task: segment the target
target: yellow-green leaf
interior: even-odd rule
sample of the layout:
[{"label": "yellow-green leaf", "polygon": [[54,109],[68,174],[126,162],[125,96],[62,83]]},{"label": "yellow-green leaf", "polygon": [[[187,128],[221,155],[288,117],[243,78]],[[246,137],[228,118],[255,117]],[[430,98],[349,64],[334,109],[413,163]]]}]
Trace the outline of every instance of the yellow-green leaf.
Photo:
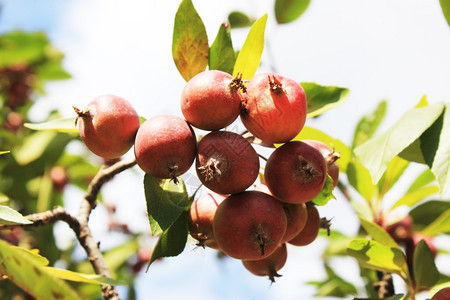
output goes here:
[{"label": "yellow-green leaf", "polygon": [[26,123],[23,125],[27,128],[34,130],[41,130],[54,131],[61,132],[74,133],[78,133],[79,131],[77,127],[75,125],[75,117],[71,118],[65,118],[53,120],[41,123]]},{"label": "yellow-green leaf", "polygon": [[372,269],[385,272],[395,273],[401,276],[406,282],[410,282],[409,272],[404,253],[399,248],[385,246],[373,240],[362,239],[358,238],[359,239],[353,239],[350,243],[347,250],[347,254],[357,259],[362,266]]},{"label": "yellow-green leaf", "polygon": [[197,74],[205,70],[208,64],[208,59],[209,49],[207,33],[203,22],[196,10],[191,0],[183,0],[180,5],[176,13],[175,18],[172,45],[172,54],[176,67],[184,79],[188,81]]},{"label": "yellow-green leaf", "polygon": [[382,227],[377,224],[373,222],[363,218],[360,216],[358,216],[362,226],[365,230],[373,239],[379,243],[384,246],[391,247],[399,248],[400,249],[398,245],[392,238]]},{"label": "yellow-green leaf", "polygon": [[422,233],[427,236],[435,236],[442,233],[450,232],[450,208],[443,213],[436,219],[423,230]]},{"label": "yellow-green leaf", "polygon": [[80,273],[62,269],[50,267],[45,267],[45,270],[49,272],[51,275],[61,279],[78,282],[81,282],[102,285],[127,285],[125,283],[106,277],[95,274],[88,274]]},{"label": "yellow-green leaf", "polygon": [[0,224],[4,225],[23,224],[31,224],[34,223],[30,221],[24,217],[18,212],[11,208],[7,206],[0,205]]},{"label": "yellow-green leaf", "polygon": [[238,75],[238,73],[242,74],[242,78],[249,80],[253,77],[259,67],[262,54],[264,47],[264,40],[265,28],[267,20],[267,13],[260,18],[252,25],[242,48],[239,53],[234,67],[233,74],[234,77]]},{"label": "yellow-green leaf", "polygon": [[39,300],[58,299],[64,300],[75,299],[81,299],[77,294],[67,283],[51,274],[43,265],[43,261],[37,258],[35,253],[26,250],[18,247],[12,246],[0,239],[0,273],[7,276],[8,279],[32,296]]}]

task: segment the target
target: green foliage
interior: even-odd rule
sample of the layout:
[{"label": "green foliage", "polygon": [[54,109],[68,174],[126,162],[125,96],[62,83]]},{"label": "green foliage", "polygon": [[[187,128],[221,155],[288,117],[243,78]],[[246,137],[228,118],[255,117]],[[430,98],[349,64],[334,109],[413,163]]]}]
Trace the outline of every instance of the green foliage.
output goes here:
[{"label": "green foliage", "polygon": [[440,4],[445,18],[446,19],[448,24],[450,25],[450,2],[447,0],[440,0]]},{"label": "green foliage", "polygon": [[326,280],[320,281],[312,281],[307,283],[316,286],[317,290],[315,297],[339,297],[343,298],[349,295],[356,295],[357,293],[356,287],[351,283],[346,281],[335,273],[331,267],[325,264],[325,269],[327,276]]},{"label": "green foliage", "polygon": [[230,32],[230,25],[227,23],[222,23],[220,27],[217,35],[210,49],[209,56],[209,70],[220,70],[232,74],[236,59],[236,55],[232,45],[231,37]]},{"label": "green foliage", "polygon": [[364,239],[354,239],[349,244],[347,252],[349,256],[356,258],[361,265],[368,268],[384,272],[399,274],[406,282],[411,282],[409,275],[409,272],[404,253],[398,247],[391,247],[383,245],[376,241]]},{"label": "green foliage", "polygon": [[432,221],[429,225],[425,227],[422,231],[423,234],[429,236],[434,236],[438,235],[442,233],[450,233],[450,209],[447,209],[446,211],[442,213],[439,217]]},{"label": "green foliage", "polygon": [[32,130],[42,131],[43,130],[47,131],[51,131],[71,133],[78,133],[79,131],[75,125],[75,117],[71,118],[57,119],[39,123],[25,123],[24,126],[25,127]]},{"label": "green foliage", "polygon": [[418,205],[412,209],[409,213],[413,220],[414,228],[417,231],[421,231],[427,226],[437,219],[447,211],[450,210],[450,201],[431,200]]},{"label": "green foliage", "polygon": [[276,20],[278,24],[283,24],[295,21],[297,19],[301,16],[310,4],[310,0],[275,0],[275,14]]},{"label": "green foliage", "polygon": [[188,81],[197,74],[205,70],[208,64],[208,58],[209,50],[208,39],[205,27],[191,0],[182,0],[175,16],[172,45],[172,54],[176,67],[184,79]]},{"label": "green foliage", "polygon": [[179,178],[179,183],[174,183],[173,179],[160,179],[145,173],[144,180],[144,185],[147,209],[151,231],[153,235],[158,235],[166,231],[179,217],[183,213],[188,202],[188,196],[185,185],[181,178]]},{"label": "green foliage", "polygon": [[267,20],[267,14],[265,14],[255,22],[252,26],[242,47],[236,60],[233,72],[234,77],[239,74],[237,73],[242,74],[242,78],[249,80],[253,77],[259,67],[262,54],[264,47],[264,40],[265,28]]},{"label": "green foliage", "polygon": [[52,275],[45,267],[48,262],[46,259],[39,257],[34,253],[25,250],[25,249],[12,246],[0,240],[0,273],[6,275],[9,279],[28,293],[37,299],[81,299],[73,289],[68,286],[65,282]]},{"label": "green foliage", "polygon": [[398,245],[392,238],[382,227],[375,223],[371,221],[365,219],[359,216],[359,219],[363,228],[373,239],[375,241],[379,243],[384,246],[389,247],[399,248],[400,249]]},{"label": "green foliage", "polygon": [[153,252],[147,268],[148,269],[153,262],[161,258],[165,257],[176,256],[180,254],[184,249],[186,244],[188,232],[187,224],[188,220],[189,210],[185,209],[177,218],[161,235],[158,241],[153,250]]},{"label": "green foliage", "polygon": [[387,101],[383,101],[378,104],[376,109],[371,113],[361,118],[356,127],[353,139],[352,148],[355,148],[370,139],[376,131],[384,118],[386,113],[387,107]]},{"label": "green foliage", "polygon": [[426,242],[422,239],[417,245],[414,251],[413,264],[413,269],[415,281],[416,291],[419,291],[423,288],[430,288],[434,286],[438,281],[440,275],[435,263],[433,254]]},{"label": "green foliage", "polygon": [[320,194],[312,200],[313,203],[319,206],[321,206],[325,205],[332,199],[336,199],[334,195],[333,194],[333,181],[331,177],[327,174],[326,180],[323,188]]},{"label": "green foliage", "polygon": [[8,206],[0,205],[0,224],[4,225],[21,224],[31,224],[34,223],[25,218],[20,213],[9,207]]},{"label": "green foliage", "polygon": [[228,17],[228,21],[230,24],[232,29],[233,28],[237,28],[250,27],[255,21],[255,20],[244,13],[239,11],[233,11],[229,13]]},{"label": "green foliage", "polygon": [[80,273],[62,269],[50,267],[45,267],[45,270],[51,275],[61,279],[77,282],[87,283],[99,285],[105,285],[103,284],[114,285],[124,285],[124,283],[102,276],[94,274],[88,274]]},{"label": "green foliage", "polygon": [[310,82],[302,82],[300,83],[304,90],[306,95],[307,101],[307,110],[308,112],[307,117],[314,117],[319,115],[328,110],[340,105],[344,103],[349,93],[349,89],[333,86],[326,86],[320,85],[316,83]]},{"label": "green foliage", "polygon": [[372,184],[372,179],[369,172],[362,164],[359,160],[352,160],[347,167],[347,177],[350,185],[365,199],[367,203],[371,203],[371,201],[375,198],[376,194],[376,187]]},{"label": "green foliage", "polygon": [[423,132],[431,126],[439,117],[443,111],[445,105],[439,104],[419,108],[415,108],[405,113],[398,122],[386,132],[376,136],[357,147],[354,151],[358,158],[365,166],[371,174],[374,184],[378,182],[387,168],[390,161],[404,149],[421,136]]}]

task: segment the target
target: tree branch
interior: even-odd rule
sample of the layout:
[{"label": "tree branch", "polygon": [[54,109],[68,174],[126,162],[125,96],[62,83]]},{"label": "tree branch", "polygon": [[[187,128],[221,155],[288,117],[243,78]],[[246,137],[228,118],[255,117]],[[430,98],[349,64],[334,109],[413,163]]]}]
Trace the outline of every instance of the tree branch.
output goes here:
[{"label": "tree branch", "polygon": [[[86,252],[88,259],[95,270],[96,274],[111,278],[111,274],[105,262],[99,247],[99,243],[93,237],[88,224],[90,214],[96,206],[96,200],[102,186],[116,175],[127,169],[132,168],[136,163],[136,159],[126,161],[120,161],[109,167],[100,169],[89,185],[85,195],[81,203],[78,215],[75,217],[66,212],[64,208],[59,206],[44,212],[27,215],[25,218],[33,222],[32,224],[1,225],[0,230],[21,227],[41,226],[54,223],[57,221],[63,221],[67,223],[74,232],[80,244]],[[110,299],[119,300],[120,298],[115,287],[110,285],[102,285],[102,294],[105,299]]]}]

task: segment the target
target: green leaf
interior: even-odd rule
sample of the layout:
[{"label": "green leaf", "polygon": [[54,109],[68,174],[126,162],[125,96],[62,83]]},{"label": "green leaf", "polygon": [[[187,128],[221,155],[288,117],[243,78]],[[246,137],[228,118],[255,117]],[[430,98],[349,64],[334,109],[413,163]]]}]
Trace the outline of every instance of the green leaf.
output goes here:
[{"label": "green leaf", "polygon": [[230,32],[230,25],[226,22],[221,24],[217,35],[210,49],[209,56],[209,70],[220,70],[232,74],[234,66],[236,59],[236,55],[232,45],[231,37]]},{"label": "green leaf", "polygon": [[430,224],[422,230],[422,233],[427,236],[436,236],[442,233],[446,233],[450,232],[450,209],[448,209],[443,213],[436,219]]},{"label": "green leaf", "polygon": [[126,285],[126,283],[122,282],[96,274],[88,274],[80,273],[62,269],[50,267],[45,267],[46,271],[53,276],[62,279],[77,282],[89,283],[93,284],[104,285]]},{"label": "green leaf", "polygon": [[250,27],[255,21],[255,19],[250,17],[244,13],[239,11],[232,11],[228,16],[228,20],[231,26],[231,28],[237,28]]},{"label": "green leaf", "polygon": [[37,76],[42,79],[51,80],[60,80],[67,79],[71,78],[71,75],[65,71],[61,63],[61,59],[57,60],[48,60],[44,62],[44,63],[37,66],[36,65],[35,71]]},{"label": "green leaf", "polygon": [[240,51],[235,64],[233,72],[233,77],[237,77],[238,73],[242,74],[242,78],[249,80],[253,77],[259,67],[262,54],[264,47],[264,40],[265,28],[267,20],[267,13],[260,18],[252,25],[242,48]]},{"label": "green leaf", "polygon": [[325,133],[317,129],[308,126],[304,126],[300,133],[292,140],[298,140],[309,139],[321,141],[330,146],[330,148],[334,148],[336,152],[340,153],[340,158],[336,162],[339,167],[339,171],[346,174],[347,165],[350,160],[352,156],[351,153],[351,149],[339,140],[331,137]]},{"label": "green leaf", "polygon": [[372,113],[361,118],[356,127],[353,139],[352,148],[356,147],[370,139],[376,131],[384,118],[387,110],[387,101],[381,101],[378,105],[376,109]]},{"label": "green leaf", "polygon": [[440,187],[432,185],[434,186],[426,186],[411,192],[408,192],[398,200],[394,203],[394,205],[389,209],[392,210],[403,205],[405,205],[409,207],[412,207],[429,196],[435,194],[439,192],[439,188]]},{"label": "green leaf", "polygon": [[168,229],[177,219],[185,209],[185,208],[188,203],[188,196],[185,185],[181,178],[178,178],[179,181],[176,185],[172,179],[160,179],[145,173],[144,180],[144,185],[148,216],[152,235],[159,235]]},{"label": "green leaf", "polygon": [[376,188],[372,183],[372,179],[368,170],[357,160],[354,159],[348,163],[347,168],[347,177],[350,184],[366,201],[367,203],[371,203],[371,202],[375,196]]},{"label": "green leaf", "polygon": [[40,32],[34,33],[27,33],[20,31],[12,31],[0,36],[0,68],[10,65],[17,64],[22,64],[26,65],[38,62],[44,58],[45,58],[45,53],[46,47],[49,43],[45,34]]},{"label": "green leaf", "polygon": [[358,216],[362,226],[364,229],[373,239],[374,240],[382,245],[387,247],[391,247],[400,249],[398,245],[392,238],[382,227],[375,223],[363,218],[360,216]]},{"label": "green leaf", "polygon": [[275,0],[275,14],[276,20],[278,24],[283,24],[288,23],[294,21],[301,16],[310,4],[310,0]]},{"label": "green leaf", "polygon": [[[389,297],[381,298],[384,300],[401,300],[405,299],[404,296],[404,294],[397,294]],[[380,298],[353,298],[353,300],[380,300]]]},{"label": "green leaf", "polygon": [[427,131],[421,136],[421,148],[425,161],[435,175],[439,184],[441,195],[443,195],[450,185],[450,138],[449,140],[450,132],[450,104],[446,104],[444,111],[441,115]]},{"label": "green leaf", "polygon": [[313,203],[319,206],[321,206],[325,205],[332,199],[336,199],[332,192],[333,192],[333,181],[330,175],[327,174],[326,180],[323,188],[320,194],[312,200]]},{"label": "green leaf", "polygon": [[[65,133],[60,133],[52,131],[39,131],[27,136],[24,140],[22,144],[14,153],[15,158],[20,165],[26,165],[40,158],[46,154],[50,154],[53,159],[58,159],[59,155],[61,155],[67,143],[73,138]],[[51,161],[47,161],[47,163],[51,163]]]},{"label": "green leaf", "polygon": [[71,133],[78,133],[79,131],[77,127],[75,125],[75,117],[71,118],[68,118],[53,120],[41,123],[26,123],[23,125],[27,128],[34,130],[43,131],[43,130],[48,131],[64,132]]},{"label": "green leaf", "polygon": [[350,243],[347,250],[348,255],[356,258],[361,265],[368,268],[384,272],[394,273],[400,275],[405,281],[410,282],[408,267],[404,253],[399,248],[385,246],[373,240],[361,239],[353,239]]},{"label": "green leaf", "polygon": [[381,198],[391,189],[401,176],[409,165],[409,161],[403,159],[397,156],[396,155],[389,163],[387,168],[385,172],[378,183],[379,198]]},{"label": "green leaf", "polygon": [[440,4],[445,18],[446,19],[448,24],[450,25],[450,1],[446,0],[440,0]]},{"label": "green leaf", "polygon": [[382,134],[374,137],[357,147],[354,151],[357,156],[371,174],[374,185],[378,182],[385,171],[390,161],[404,149],[412,143],[427,129],[432,125],[441,114],[444,108],[443,104],[435,104],[426,107],[416,108],[410,110],[403,115],[389,130]]},{"label": "green leaf", "polygon": [[147,271],[152,263],[156,260],[163,257],[167,257],[176,256],[180,254],[184,249],[186,244],[188,232],[187,226],[189,211],[185,209],[178,217],[174,223],[167,229],[163,232],[153,250],[151,258],[147,267]]},{"label": "green leaf", "polygon": [[307,110],[308,112],[307,117],[314,117],[319,115],[326,111],[331,109],[344,103],[349,93],[349,89],[333,86],[326,86],[320,85],[316,83],[310,82],[302,82],[300,83],[304,90],[306,95],[307,101]]},{"label": "green leaf", "polygon": [[326,264],[324,265],[327,275],[324,281],[313,281],[307,283],[316,286],[317,291],[314,297],[339,297],[343,298],[349,295],[354,295],[358,293],[354,285],[346,281],[340,277]]},{"label": "green leaf", "polygon": [[425,241],[421,240],[415,248],[414,252],[413,263],[414,275],[416,286],[416,291],[419,291],[423,288],[430,288],[434,286],[439,280],[440,274],[435,264],[434,255]]},{"label": "green leaf", "polygon": [[52,275],[42,263],[41,259],[36,258],[36,254],[19,247],[12,246],[1,240],[0,241],[0,273],[5,275],[15,284],[29,294],[37,299],[81,299],[74,290],[72,290],[68,284]]},{"label": "green leaf", "polygon": [[442,215],[445,211],[450,210],[450,201],[431,200],[417,206],[410,211],[409,215],[412,217],[414,226],[414,231],[420,231]]},{"label": "green leaf", "polygon": [[175,16],[172,46],[172,54],[176,67],[184,79],[188,81],[197,74],[205,70],[208,64],[208,59],[209,49],[207,33],[203,22],[196,10],[191,0],[183,0],[180,4]]},{"label": "green leaf", "polygon": [[6,154],[11,152],[9,151],[0,151],[0,155]]},{"label": "green leaf", "polygon": [[13,209],[7,206],[0,205],[0,224],[4,225],[25,224],[31,224],[34,223],[24,217],[20,213]]},{"label": "green leaf", "polygon": [[432,173],[430,169],[425,169],[422,173],[418,175],[418,176],[412,183],[408,189],[407,192],[413,192],[421,189],[434,181],[435,181],[435,177],[433,173]]}]

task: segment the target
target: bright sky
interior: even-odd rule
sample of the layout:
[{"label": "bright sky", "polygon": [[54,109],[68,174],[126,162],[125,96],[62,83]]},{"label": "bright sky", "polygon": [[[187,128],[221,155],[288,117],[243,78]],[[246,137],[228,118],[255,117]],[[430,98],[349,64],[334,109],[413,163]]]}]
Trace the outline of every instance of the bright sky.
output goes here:
[{"label": "bright sky", "polygon": [[[351,93],[346,103],[316,120],[308,120],[307,125],[318,128],[348,144],[352,139],[354,127],[363,115],[372,111],[380,100],[388,100],[388,118],[383,128],[390,126],[407,110],[413,107],[425,94],[430,102],[450,102],[450,29],[443,16],[438,1],[406,0],[365,0],[313,0],[305,14],[294,23],[279,26],[274,22],[273,1],[250,1],[234,0],[222,1],[192,0],[203,20],[211,43],[221,23],[232,10],[240,10],[257,17],[269,13],[265,37],[271,47],[265,49],[260,72],[267,71],[274,67],[280,73],[300,81],[312,81],[320,84],[348,87]],[[179,1],[155,1],[81,0],[59,1],[7,0],[1,2],[0,33],[12,29],[45,30],[56,47],[66,54],[65,67],[73,75],[73,79],[47,85],[47,94],[41,98],[32,113],[33,120],[39,121],[45,118],[45,112],[56,106],[67,116],[73,116],[72,105],[81,107],[93,98],[104,93],[117,94],[131,101],[139,113],[146,118],[163,113],[180,115],[179,100],[184,81],[175,68],[171,54],[173,20]],[[154,265],[150,272],[139,277],[139,297],[144,300],[148,294],[154,299],[288,299],[310,299],[314,289],[303,284],[308,281],[321,279],[324,273],[319,257],[324,245],[323,241],[318,241],[313,245],[302,248],[289,248],[288,264],[280,273],[285,274],[271,287],[267,278],[258,278],[246,272],[239,261],[229,259],[222,261],[216,260],[214,251],[196,249],[189,243],[182,255]],[[122,184],[105,187],[104,197],[124,208],[120,210],[122,219],[131,221],[131,228],[146,228],[145,218],[130,218],[127,207],[134,206],[139,212],[145,207],[141,183],[136,181],[136,176],[122,176],[117,180]],[[320,210],[322,216],[333,219],[334,228],[352,235],[356,229],[355,215],[342,197]],[[342,267],[338,273],[348,279],[358,272],[352,260],[334,260],[333,265]],[[234,45],[238,49],[242,44],[248,29],[240,29],[232,33]],[[139,191],[135,199],[129,199],[129,191]],[[103,225],[95,223],[99,235],[104,231]],[[99,208],[95,213],[103,215]]]}]

